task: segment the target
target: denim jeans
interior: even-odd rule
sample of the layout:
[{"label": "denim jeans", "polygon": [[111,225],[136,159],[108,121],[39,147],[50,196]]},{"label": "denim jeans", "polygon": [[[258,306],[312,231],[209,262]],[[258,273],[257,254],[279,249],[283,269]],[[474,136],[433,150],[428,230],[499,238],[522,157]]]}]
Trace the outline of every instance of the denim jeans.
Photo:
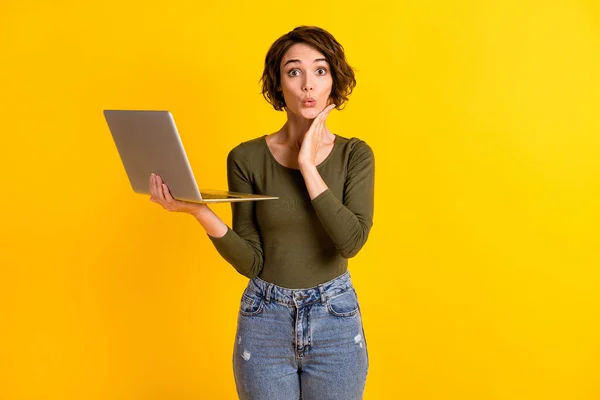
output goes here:
[{"label": "denim jeans", "polygon": [[362,399],[368,367],[368,356],[358,301],[348,271],[337,278],[309,289],[289,289],[277,286],[257,278],[251,279],[241,299],[233,358],[234,374],[238,395],[241,400],[353,400]]}]

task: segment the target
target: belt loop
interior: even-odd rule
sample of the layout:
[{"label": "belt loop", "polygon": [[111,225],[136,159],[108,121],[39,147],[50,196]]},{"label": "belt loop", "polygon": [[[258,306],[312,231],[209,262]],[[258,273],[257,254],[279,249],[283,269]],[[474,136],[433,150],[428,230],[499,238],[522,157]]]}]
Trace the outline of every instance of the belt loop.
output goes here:
[{"label": "belt loop", "polygon": [[265,300],[266,304],[270,304],[271,292],[273,288],[273,284],[268,284],[266,289],[266,293]]},{"label": "belt loop", "polygon": [[319,292],[320,292],[321,301],[324,305],[326,303],[326,299],[325,292],[322,285],[318,285]]}]

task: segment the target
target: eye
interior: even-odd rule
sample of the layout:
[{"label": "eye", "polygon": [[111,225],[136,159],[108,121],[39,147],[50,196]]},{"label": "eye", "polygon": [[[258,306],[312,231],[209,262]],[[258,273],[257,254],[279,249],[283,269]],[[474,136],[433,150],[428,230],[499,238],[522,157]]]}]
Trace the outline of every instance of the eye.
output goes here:
[{"label": "eye", "polygon": [[300,72],[298,69],[293,69],[288,72],[288,76],[292,77],[297,76],[301,73]]},{"label": "eye", "polygon": [[325,75],[327,72],[328,71],[324,68],[318,68],[317,71],[317,75]]}]

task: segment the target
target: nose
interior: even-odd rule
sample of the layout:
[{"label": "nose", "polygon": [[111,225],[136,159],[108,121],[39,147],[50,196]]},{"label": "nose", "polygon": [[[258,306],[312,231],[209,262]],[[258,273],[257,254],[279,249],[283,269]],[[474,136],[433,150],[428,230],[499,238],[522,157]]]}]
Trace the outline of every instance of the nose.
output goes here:
[{"label": "nose", "polygon": [[304,82],[303,89],[303,91],[308,92],[312,91],[314,88],[314,84],[311,79],[307,77]]}]

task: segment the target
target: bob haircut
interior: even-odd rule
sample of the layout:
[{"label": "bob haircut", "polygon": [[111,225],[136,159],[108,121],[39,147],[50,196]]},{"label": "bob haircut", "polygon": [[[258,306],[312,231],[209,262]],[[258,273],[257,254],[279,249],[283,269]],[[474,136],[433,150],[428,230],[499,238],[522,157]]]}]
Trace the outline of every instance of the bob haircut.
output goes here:
[{"label": "bob haircut", "polygon": [[263,74],[260,80],[262,84],[262,93],[265,99],[278,111],[283,110],[286,105],[280,86],[280,66],[283,56],[290,47],[298,43],[303,43],[313,47],[323,54],[330,67],[333,81],[330,99],[335,104],[337,109],[341,109],[344,102],[348,101],[348,97],[356,85],[356,81],[353,70],[346,60],[343,47],[330,33],[321,28],[313,26],[299,26],[275,41],[267,52]]}]

